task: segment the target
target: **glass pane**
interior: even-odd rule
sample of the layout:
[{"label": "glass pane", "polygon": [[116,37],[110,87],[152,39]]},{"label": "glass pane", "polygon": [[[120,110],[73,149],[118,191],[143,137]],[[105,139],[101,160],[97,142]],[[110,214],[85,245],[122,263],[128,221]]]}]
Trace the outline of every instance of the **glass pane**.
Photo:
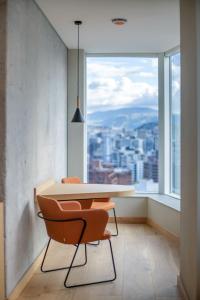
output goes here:
[{"label": "glass pane", "polygon": [[173,55],[170,58],[170,70],[171,78],[170,82],[171,90],[171,143],[171,192],[180,195],[180,164],[181,160],[180,153],[180,135],[181,131],[180,114],[181,110],[180,109],[180,53]]},{"label": "glass pane", "polygon": [[158,163],[159,141],[158,118],[158,58],[130,57],[87,57],[87,126],[88,148],[88,182],[92,183],[121,184],[134,184],[137,192],[158,192]]}]

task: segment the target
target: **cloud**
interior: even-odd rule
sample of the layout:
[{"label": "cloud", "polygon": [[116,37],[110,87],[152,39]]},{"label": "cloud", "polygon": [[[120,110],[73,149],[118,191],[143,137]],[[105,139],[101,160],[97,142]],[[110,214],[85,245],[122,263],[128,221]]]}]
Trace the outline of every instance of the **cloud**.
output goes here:
[{"label": "cloud", "polygon": [[173,76],[176,77],[180,77],[180,65],[175,65],[177,64],[172,63],[172,68]]},{"label": "cloud", "polygon": [[138,74],[140,77],[147,78],[155,78],[156,76],[156,74],[152,72],[141,72]]},{"label": "cloud", "polygon": [[173,83],[173,93],[175,93],[180,92],[180,81],[178,80],[174,80]]},{"label": "cloud", "polygon": [[136,74],[143,69],[139,66],[134,66],[128,65],[130,66],[125,66],[120,63],[119,64],[113,63],[89,63],[88,66],[87,71],[89,75],[89,76],[93,77],[94,76],[100,77],[102,76],[107,78],[108,77],[114,77],[129,76],[132,74]]},{"label": "cloud", "polygon": [[179,98],[180,88],[180,66],[177,61],[176,63],[176,65],[173,61],[171,66],[172,68],[172,89],[173,95],[176,95],[177,94]]},{"label": "cloud", "polygon": [[158,90],[157,81],[157,74],[152,71],[152,67],[148,68],[138,64],[136,65],[125,63],[116,64],[116,62],[108,63],[91,62],[93,63],[88,63],[87,74],[88,74],[87,93],[88,107],[89,111],[99,110],[103,110],[107,108],[116,108],[133,105],[144,105],[144,104],[146,98],[146,106],[151,107],[157,105]]},{"label": "cloud", "polygon": [[121,77],[123,78],[117,80],[107,79],[101,79],[97,88],[95,89],[88,89],[88,101],[90,108],[94,107],[109,106],[117,107],[118,106],[125,106],[132,105],[137,100],[145,97],[149,98],[152,97],[157,98],[158,94],[158,90],[157,87],[151,85],[145,82],[134,82],[130,80],[130,79],[126,77]]}]

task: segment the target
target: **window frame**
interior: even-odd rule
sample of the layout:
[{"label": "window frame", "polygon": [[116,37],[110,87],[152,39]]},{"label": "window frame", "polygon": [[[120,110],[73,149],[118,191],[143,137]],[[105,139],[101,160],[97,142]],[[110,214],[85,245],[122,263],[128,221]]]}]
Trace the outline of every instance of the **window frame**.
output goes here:
[{"label": "window frame", "polygon": [[[159,131],[159,151],[158,174],[159,178],[158,187],[158,192],[155,194],[163,193],[164,187],[164,175],[163,177],[164,167],[162,161],[162,156],[164,159],[163,149],[164,151],[163,142],[160,138],[162,136],[163,130],[163,124],[160,124],[163,122],[163,118],[160,114],[161,108],[163,111],[164,93],[163,77],[164,71],[163,65],[164,63],[164,55],[160,53],[86,53],[85,56],[85,86],[87,86],[87,58],[90,57],[124,57],[153,58],[157,58],[158,60],[158,117],[159,125],[158,123]],[[87,170],[87,147],[86,145],[85,157],[84,164],[85,164],[84,169]],[[85,88],[85,100],[84,102],[86,107],[85,111],[87,111],[87,88]],[[156,193],[150,192],[136,192],[136,195],[145,194],[154,194]],[[85,126],[85,142],[87,145],[87,126]],[[87,182],[87,175],[85,175],[84,178],[85,182]],[[160,75],[162,77],[162,81],[160,77]]]},{"label": "window frame", "polygon": [[178,46],[172,49],[171,49],[164,54],[165,56],[164,60],[165,64],[165,102],[168,107],[168,110],[165,116],[168,129],[167,138],[168,143],[167,152],[165,159],[167,163],[165,171],[166,174],[169,179],[165,184],[165,194],[169,194],[168,195],[180,200],[181,196],[181,191],[179,195],[173,192],[172,191],[172,155],[171,151],[172,131],[172,124],[171,120],[172,112],[172,84],[171,86],[172,78],[171,65],[170,58],[175,55],[182,52],[180,52],[180,47]]},{"label": "window frame", "polygon": [[[170,56],[180,52],[180,46],[178,46],[165,52],[159,53],[85,53],[85,87],[87,82],[87,70],[86,66],[87,62],[87,57],[147,57],[158,58],[158,99],[159,121],[159,167],[158,165],[159,173],[159,185],[158,194],[165,194],[180,200],[181,196],[176,194],[171,193],[170,184],[171,184],[170,167],[171,164],[170,159],[170,131],[171,133],[170,124],[170,93],[169,62]],[[85,152],[84,169],[87,170],[87,146],[85,146]],[[87,108],[87,93],[85,88],[85,99],[84,103],[86,112]],[[87,126],[85,126],[85,144],[87,144]],[[137,196],[144,194],[152,194],[149,192],[145,192],[141,193],[136,193]],[[87,174],[84,175],[85,182],[87,179]]]}]

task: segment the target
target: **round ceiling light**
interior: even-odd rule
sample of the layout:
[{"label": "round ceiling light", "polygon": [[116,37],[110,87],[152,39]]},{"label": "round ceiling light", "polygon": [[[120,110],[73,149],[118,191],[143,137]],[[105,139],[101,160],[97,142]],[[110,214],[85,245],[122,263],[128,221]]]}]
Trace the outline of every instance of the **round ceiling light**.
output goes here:
[{"label": "round ceiling light", "polygon": [[124,25],[127,21],[127,19],[123,18],[114,18],[113,20],[112,18],[112,23],[116,25],[120,26]]}]

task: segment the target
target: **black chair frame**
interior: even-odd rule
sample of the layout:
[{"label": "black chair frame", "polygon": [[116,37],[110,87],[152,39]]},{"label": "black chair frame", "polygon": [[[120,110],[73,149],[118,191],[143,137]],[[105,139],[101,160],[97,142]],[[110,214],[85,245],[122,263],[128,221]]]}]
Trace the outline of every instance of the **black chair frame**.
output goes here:
[{"label": "black chair frame", "polygon": [[116,233],[114,234],[110,234],[113,236],[118,236],[118,227],[116,215],[115,210],[115,208],[113,208],[114,220],[115,221]]},{"label": "black chair frame", "polygon": [[81,218],[67,219],[52,219],[46,218],[43,216],[41,211],[37,213],[38,217],[46,221],[53,222],[81,222],[83,225],[80,234],[78,242],[75,246],[76,248],[70,264],[68,267],[57,268],[53,269],[44,270],[44,264],[50,244],[51,240],[51,238],[49,239],[41,265],[41,271],[45,273],[67,269],[68,270],[64,281],[64,286],[67,288],[71,288],[84,286],[98,284],[102,283],[111,282],[115,280],[117,276],[112,246],[111,240],[109,238],[109,243],[111,255],[113,270],[113,277],[110,279],[99,281],[85,283],[79,284],[68,285],[68,281],[71,270],[76,267],[80,267],[86,265],[87,263],[87,247],[85,243],[85,260],[83,264],[77,265],[73,265],[75,259],[80,245],[83,243],[81,243],[87,224],[86,220]]}]

